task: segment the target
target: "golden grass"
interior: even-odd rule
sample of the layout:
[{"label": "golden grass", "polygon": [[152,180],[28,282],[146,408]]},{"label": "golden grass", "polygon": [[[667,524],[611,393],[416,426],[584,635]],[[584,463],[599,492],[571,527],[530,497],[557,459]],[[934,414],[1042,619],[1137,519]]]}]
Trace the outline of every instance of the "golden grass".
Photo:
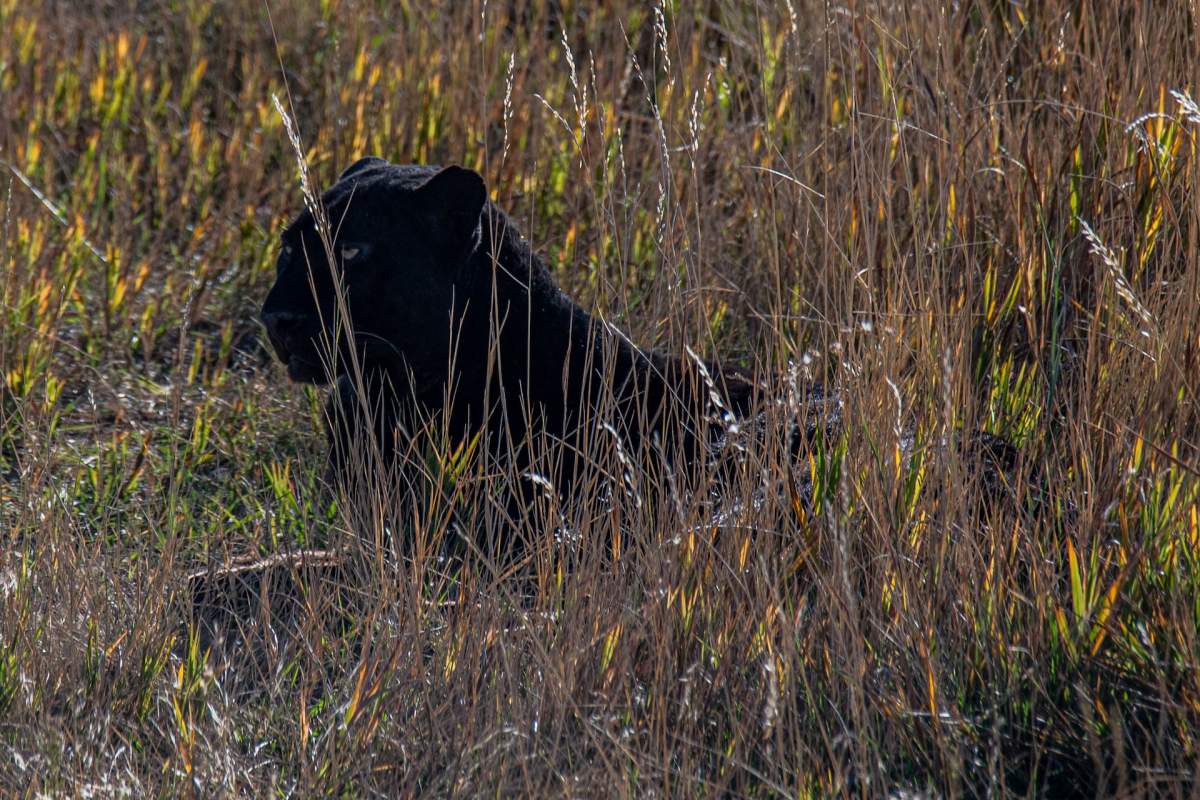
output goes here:
[{"label": "golden grass", "polygon": [[[883,796],[902,790],[939,796],[1191,796],[1200,759],[1200,540],[1197,378],[1200,372],[1198,21],[1189,3],[812,2],[714,3],[274,3],[240,2],[34,4],[0,1],[0,792],[83,794]],[[845,432],[794,466],[815,484],[811,504],[761,487],[790,469],[780,441],[748,452],[739,510],[714,526],[695,498],[597,518],[565,509],[578,540],[532,529],[535,577],[517,585],[470,556],[449,575],[437,555],[447,509],[427,502],[409,524],[418,547],[407,560],[359,535],[366,524],[324,486],[319,397],[286,381],[263,351],[254,316],[272,278],[277,232],[302,205],[294,158],[272,94],[290,103],[318,187],[361,154],[474,167],[551,263],[562,286],[644,344],[742,362],[786,395],[789,370],[837,388],[844,400]],[[232,646],[215,647],[182,601],[192,572],[304,547],[352,553],[332,586],[301,569],[284,584],[309,590],[283,612],[265,600],[246,613]],[[1005,435],[1022,448],[1016,494],[978,514],[979,491],[943,438],[974,427]],[[503,479],[466,456],[432,450],[431,470],[463,509],[485,508]]]}]

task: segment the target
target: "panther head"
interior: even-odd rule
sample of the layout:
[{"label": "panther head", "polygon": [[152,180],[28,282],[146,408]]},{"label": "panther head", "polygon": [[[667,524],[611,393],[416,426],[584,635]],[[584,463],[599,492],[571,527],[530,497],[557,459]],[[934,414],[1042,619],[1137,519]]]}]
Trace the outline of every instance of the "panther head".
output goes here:
[{"label": "panther head", "polygon": [[484,182],[477,173],[460,167],[395,165],[374,156],[354,163],[321,198],[333,252],[328,253],[309,209],[300,214],[282,234],[276,280],[263,305],[261,318],[275,352],[293,380],[323,384],[348,371],[353,353],[364,368],[397,369],[431,382],[445,372],[451,344],[451,326],[465,299],[459,282],[472,254],[479,247],[481,217],[487,198]]}]

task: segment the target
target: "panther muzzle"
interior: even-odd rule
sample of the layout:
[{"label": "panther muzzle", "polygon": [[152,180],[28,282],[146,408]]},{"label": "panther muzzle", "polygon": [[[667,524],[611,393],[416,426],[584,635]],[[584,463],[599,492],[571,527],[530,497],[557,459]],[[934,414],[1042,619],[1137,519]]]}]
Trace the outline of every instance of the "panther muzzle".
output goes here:
[{"label": "panther muzzle", "polygon": [[330,377],[323,366],[315,344],[314,337],[307,332],[306,317],[286,311],[263,312],[262,321],[270,341],[278,359],[287,366],[288,377],[296,382],[323,384],[329,381]]}]

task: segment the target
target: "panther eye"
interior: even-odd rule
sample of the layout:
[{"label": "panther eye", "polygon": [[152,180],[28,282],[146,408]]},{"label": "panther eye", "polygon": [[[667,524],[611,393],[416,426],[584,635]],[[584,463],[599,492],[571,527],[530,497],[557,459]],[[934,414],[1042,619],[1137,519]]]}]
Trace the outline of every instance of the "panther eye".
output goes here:
[{"label": "panther eye", "polygon": [[344,262],[348,262],[353,260],[360,254],[361,250],[359,247],[350,245],[344,245],[341,249],[341,256]]}]

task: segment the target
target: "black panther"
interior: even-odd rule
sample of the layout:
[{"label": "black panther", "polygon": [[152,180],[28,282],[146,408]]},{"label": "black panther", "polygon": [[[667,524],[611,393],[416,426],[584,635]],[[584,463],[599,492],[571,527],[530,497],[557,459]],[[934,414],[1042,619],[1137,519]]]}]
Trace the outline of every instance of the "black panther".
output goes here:
[{"label": "black panther", "polygon": [[262,318],[273,347],[294,381],[336,384],[329,405],[331,460],[335,476],[346,474],[352,449],[370,443],[386,464],[422,424],[437,418],[458,442],[472,441],[481,431],[495,456],[531,460],[531,443],[540,436],[564,445],[552,477],[557,489],[566,495],[585,468],[587,441],[601,427],[617,434],[626,455],[643,466],[700,459],[722,432],[709,422],[751,414],[755,386],[735,370],[640,349],[614,328],[590,315],[557,287],[546,265],[530,248],[506,214],[489,201],[483,178],[466,168],[392,164],[380,158],[364,158],[346,170],[320,200],[332,236],[322,242],[312,210],[307,208],[283,233],[276,282],[263,305]]}]

